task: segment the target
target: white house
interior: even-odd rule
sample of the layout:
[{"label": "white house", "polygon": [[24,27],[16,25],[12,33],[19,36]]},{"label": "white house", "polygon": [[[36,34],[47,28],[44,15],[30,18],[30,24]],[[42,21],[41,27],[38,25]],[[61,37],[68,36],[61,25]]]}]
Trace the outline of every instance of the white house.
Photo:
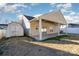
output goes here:
[{"label": "white house", "polygon": [[25,34],[30,36],[38,40],[43,40],[47,38],[53,37],[54,36],[58,36],[60,33],[60,26],[64,24],[67,24],[65,19],[62,13],[60,12],[62,11],[57,10],[59,11],[50,12],[42,15],[36,18],[31,16],[24,15],[20,15],[20,19],[19,17],[20,20],[19,21],[22,26],[23,26],[24,32]]}]

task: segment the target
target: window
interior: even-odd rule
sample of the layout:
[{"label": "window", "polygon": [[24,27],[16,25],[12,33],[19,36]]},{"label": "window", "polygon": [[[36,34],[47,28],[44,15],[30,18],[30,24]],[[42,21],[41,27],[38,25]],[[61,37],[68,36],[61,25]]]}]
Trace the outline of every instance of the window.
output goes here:
[{"label": "window", "polygon": [[53,33],[53,28],[52,27],[49,28],[51,33],[52,31]]},{"label": "window", "polygon": [[52,32],[53,32],[53,28],[52,30],[49,31]]},{"label": "window", "polygon": [[46,32],[48,30],[46,28],[42,28],[42,32]]},{"label": "window", "polygon": [[37,30],[38,30],[37,26],[36,29]]}]

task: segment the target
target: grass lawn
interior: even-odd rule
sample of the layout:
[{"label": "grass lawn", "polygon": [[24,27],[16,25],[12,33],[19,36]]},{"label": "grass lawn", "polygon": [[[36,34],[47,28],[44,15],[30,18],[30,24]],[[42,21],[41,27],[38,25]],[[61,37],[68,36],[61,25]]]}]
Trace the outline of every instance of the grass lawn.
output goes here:
[{"label": "grass lawn", "polygon": [[67,35],[59,35],[61,36],[52,37],[42,41],[54,40],[61,40],[65,38],[69,38],[71,36]]},{"label": "grass lawn", "polygon": [[[40,42],[34,42],[34,44],[37,44],[42,46],[49,47],[53,49],[57,49],[63,51],[68,52],[72,54],[79,55],[79,35],[69,34],[67,35],[63,35],[55,37],[49,38]],[[57,53],[61,55],[62,54],[63,55],[65,53],[59,53],[59,52]],[[66,39],[67,39],[67,40],[66,41]],[[68,55],[68,54],[67,53],[67,55]]]}]

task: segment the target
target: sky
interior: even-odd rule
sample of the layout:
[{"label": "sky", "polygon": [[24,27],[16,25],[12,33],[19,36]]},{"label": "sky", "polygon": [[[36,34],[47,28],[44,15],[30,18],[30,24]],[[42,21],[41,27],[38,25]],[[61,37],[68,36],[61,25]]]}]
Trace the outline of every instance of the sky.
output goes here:
[{"label": "sky", "polygon": [[61,11],[65,18],[68,23],[78,23],[79,25],[79,4],[77,3],[1,3],[0,6],[0,23],[9,23],[13,21],[18,21],[19,19],[19,15],[27,15],[36,17],[46,13],[50,12],[54,11],[53,12],[57,10],[61,10]]}]

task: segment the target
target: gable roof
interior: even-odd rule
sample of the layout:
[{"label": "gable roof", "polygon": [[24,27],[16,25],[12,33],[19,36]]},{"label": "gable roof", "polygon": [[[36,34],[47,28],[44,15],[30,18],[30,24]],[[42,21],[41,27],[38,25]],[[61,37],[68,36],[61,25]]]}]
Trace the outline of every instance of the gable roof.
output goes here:
[{"label": "gable roof", "polygon": [[60,10],[52,12],[45,14],[41,15],[40,18],[43,19],[55,22],[62,24],[66,24],[66,21],[63,15]]},{"label": "gable roof", "polygon": [[[60,10],[55,11],[51,12],[50,12],[42,15],[37,18],[43,19],[48,21],[55,22],[61,24],[67,24],[67,23],[63,15]],[[38,20],[40,20],[36,18],[31,16],[24,15],[29,21]]]},{"label": "gable roof", "polygon": [[28,20],[31,20],[35,18],[35,17],[24,15]]},{"label": "gable roof", "polygon": [[[58,23],[63,24],[67,24],[67,23],[63,15],[59,9],[58,11],[50,12],[42,15],[37,18],[43,19],[49,21]],[[35,18],[30,21],[35,20],[36,20],[36,18]]]}]

